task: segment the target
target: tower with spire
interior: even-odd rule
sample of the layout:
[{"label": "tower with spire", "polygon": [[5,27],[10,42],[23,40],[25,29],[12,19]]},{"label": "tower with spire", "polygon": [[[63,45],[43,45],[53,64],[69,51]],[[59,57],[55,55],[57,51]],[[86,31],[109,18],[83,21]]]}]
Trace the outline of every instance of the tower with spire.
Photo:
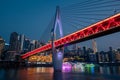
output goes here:
[{"label": "tower with spire", "polygon": [[92,45],[94,53],[94,54],[98,51],[97,48],[97,44],[95,40],[93,38],[92,41]]}]

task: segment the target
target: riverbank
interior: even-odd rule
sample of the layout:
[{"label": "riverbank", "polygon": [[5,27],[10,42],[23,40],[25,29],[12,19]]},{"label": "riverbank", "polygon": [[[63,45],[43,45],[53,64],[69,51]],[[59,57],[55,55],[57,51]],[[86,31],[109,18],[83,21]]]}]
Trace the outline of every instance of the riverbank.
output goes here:
[{"label": "riverbank", "polygon": [[[36,63],[28,63],[15,61],[0,61],[0,69],[1,67],[4,68],[13,68],[26,67],[52,67],[53,66],[52,63],[38,63],[40,64]],[[93,64],[101,66],[120,66],[120,63],[116,63],[110,62],[112,63],[104,62],[105,63],[102,62],[100,63],[91,63]],[[87,64],[92,64],[90,63],[84,63]],[[72,63],[73,63],[73,62],[72,61]]]},{"label": "riverbank", "polygon": [[52,64],[38,64],[28,63],[15,61],[0,61],[0,69],[1,67],[4,68],[13,68],[26,67],[52,67]]},{"label": "riverbank", "polygon": [[25,67],[26,66],[25,62],[12,61],[0,61],[0,67],[8,68],[17,67]]}]

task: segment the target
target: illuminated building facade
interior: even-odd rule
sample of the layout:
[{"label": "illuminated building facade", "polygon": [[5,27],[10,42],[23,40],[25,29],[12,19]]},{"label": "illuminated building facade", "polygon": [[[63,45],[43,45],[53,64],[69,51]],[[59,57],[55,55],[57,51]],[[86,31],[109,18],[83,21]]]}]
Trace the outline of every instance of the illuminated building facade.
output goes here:
[{"label": "illuminated building facade", "polygon": [[0,35],[0,56],[1,56],[3,48],[4,48],[5,44],[5,43],[2,37]]}]

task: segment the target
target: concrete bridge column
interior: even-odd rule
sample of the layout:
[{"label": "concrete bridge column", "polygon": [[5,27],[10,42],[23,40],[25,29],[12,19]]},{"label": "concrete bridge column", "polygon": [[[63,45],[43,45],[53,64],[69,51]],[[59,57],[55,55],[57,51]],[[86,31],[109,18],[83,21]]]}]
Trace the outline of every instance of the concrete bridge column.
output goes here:
[{"label": "concrete bridge column", "polygon": [[59,27],[60,38],[64,37],[63,36],[63,32],[62,27],[60,13],[60,9],[58,5],[56,8],[56,10],[55,19],[53,29],[52,27],[51,33],[52,37],[51,35],[52,43],[52,55],[53,65],[54,71],[62,71],[62,65],[64,52],[64,48],[62,48],[56,49],[54,43],[54,42],[56,38],[55,36],[56,32],[56,28]]},{"label": "concrete bridge column", "polygon": [[61,73],[62,69],[62,65],[63,61],[64,50],[62,49],[55,49],[54,53],[53,54],[53,65],[54,71],[60,71]]}]

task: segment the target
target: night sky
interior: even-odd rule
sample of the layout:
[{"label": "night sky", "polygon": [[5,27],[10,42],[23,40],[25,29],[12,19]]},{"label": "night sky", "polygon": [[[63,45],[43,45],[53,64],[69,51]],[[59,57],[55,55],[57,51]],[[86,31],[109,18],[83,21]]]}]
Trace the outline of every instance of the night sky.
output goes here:
[{"label": "night sky", "polygon": [[0,0],[0,34],[7,42],[9,41],[9,37],[10,33],[15,31],[21,34],[25,34],[28,38],[33,39],[39,39],[41,35],[41,34],[47,26],[49,23],[54,14],[55,14],[56,6],[59,5],[65,6],[66,4],[68,5],[72,3],[73,1],[74,0],[69,1],[71,0]]},{"label": "night sky", "polygon": [[[46,27],[47,27],[52,17],[54,16],[56,7],[57,5],[61,5],[59,6],[62,7],[75,3],[82,1],[83,0],[0,0],[0,36],[2,36],[8,44],[9,42],[9,37],[11,32],[18,32],[19,34],[23,34],[27,37],[33,40],[34,39],[35,39],[39,40]],[[117,33],[103,37],[96,39],[96,40],[98,44],[98,48],[101,50],[109,49],[108,48],[109,46],[113,46],[113,48],[117,48],[120,47],[120,32]],[[86,45],[88,45],[88,47],[91,47],[91,41],[81,42],[81,46]]]}]

